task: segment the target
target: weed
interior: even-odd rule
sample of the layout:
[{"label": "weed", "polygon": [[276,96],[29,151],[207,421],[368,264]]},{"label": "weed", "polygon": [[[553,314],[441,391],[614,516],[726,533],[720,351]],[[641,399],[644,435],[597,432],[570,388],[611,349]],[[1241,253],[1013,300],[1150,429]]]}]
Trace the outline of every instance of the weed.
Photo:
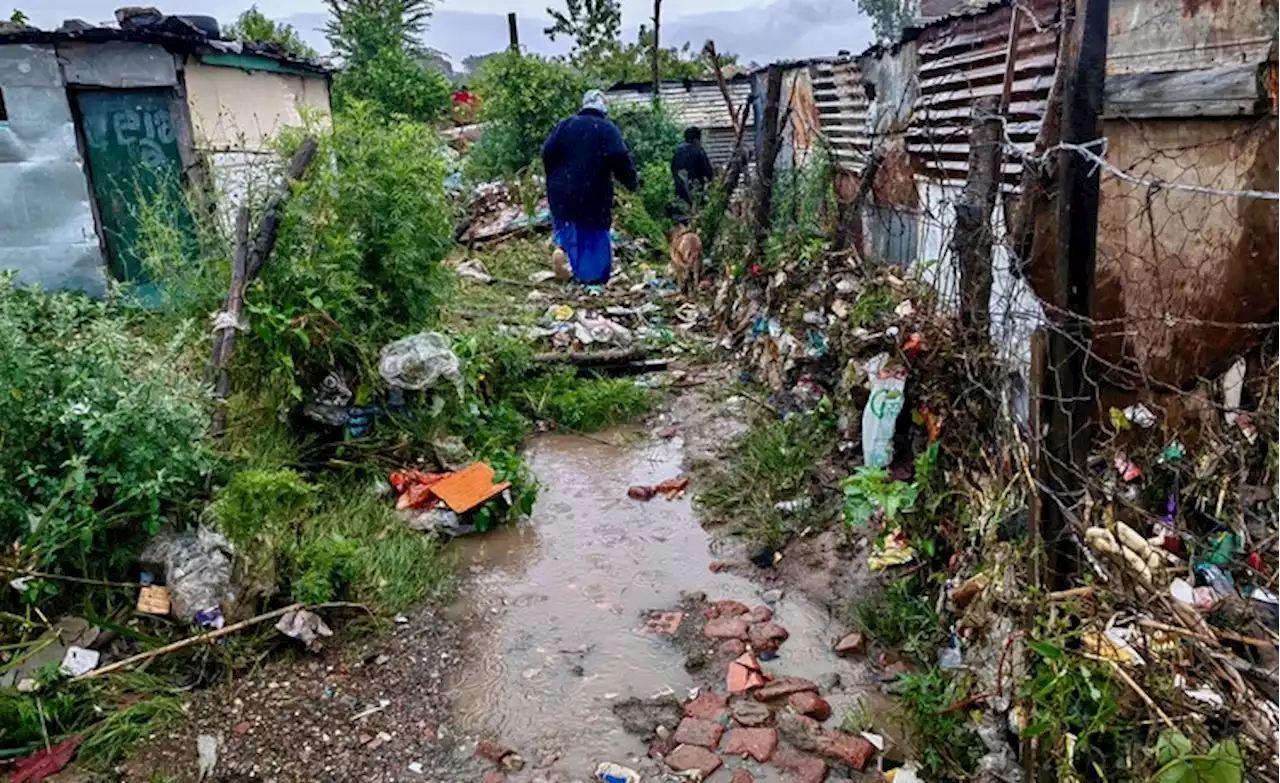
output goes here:
[{"label": "weed", "polygon": [[919,488],[913,483],[891,480],[886,469],[862,466],[842,482],[844,501],[843,509],[845,522],[851,527],[863,528],[877,511],[883,512],[884,523],[888,528],[898,521],[899,515],[914,510]]},{"label": "weed", "polygon": [[122,709],[110,713],[89,735],[79,748],[78,759],[81,764],[106,773],[127,755],[137,743],[154,733],[163,729],[186,714],[186,708],[177,697],[170,695],[152,695],[145,699]]},{"label": "weed", "polygon": [[628,421],[649,409],[653,392],[637,385],[629,379],[602,378],[598,379],[580,379],[571,369],[530,381],[522,386],[518,398],[531,414],[539,418],[551,420],[572,431],[591,432]]},{"label": "weed", "polygon": [[945,710],[966,694],[965,682],[952,678],[937,668],[930,668],[919,673],[908,673],[902,678],[900,696],[915,727],[925,769],[935,777],[943,776],[964,777],[973,772],[984,751],[982,743],[974,730],[967,725],[967,713],[962,710]]},{"label": "weed", "polygon": [[1155,783],[1241,783],[1244,779],[1244,760],[1237,742],[1233,739],[1216,743],[1205,753],[1196,753],[1192,741],[1183,734],[1170,731],[1161,734],[1157,741],[1156,761],[1163,766],[1150,778]]},{"label": "weed", "polygon": [[814,466],[832,447],[832,436],[817,418],[794,415],[786,419],[769,421],[748,431],[723,459],[725,467],[711,478],[706,489],[699,497],[699,502],[722,519],[732,520],[743,534],[756,541],[775,548],[782,546],[793,533],[817,520],[811,508],[785,515],[774,504],[810,495],[814,481]]},{"label": "weed", "polygon": [[940,626],[933,604],[926,595],[919,594],[924,588],[917,576],[895,580],[875,597],[852,604],[845,609],[846,618],[853,625],[885,646],[893,648],[918,661],[931,660],[938,647],[945,639],[945,632]]},{"label": "weed", "polygon": [[897,303],[888,286],[872,285],[861,293],[850,312],[850,322],[854,328],[869,328],[875,325],[876,321],[894,310]]}]

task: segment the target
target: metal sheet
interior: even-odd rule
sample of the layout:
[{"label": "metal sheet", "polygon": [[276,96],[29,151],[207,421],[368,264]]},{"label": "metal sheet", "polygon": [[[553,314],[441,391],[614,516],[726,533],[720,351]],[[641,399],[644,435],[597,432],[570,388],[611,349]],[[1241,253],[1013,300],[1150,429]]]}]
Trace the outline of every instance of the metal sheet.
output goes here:
[{"label": "metal sheet", "polygon": [[1276,4],[1272,2],[1253,0],[1112,0],[1110,7],[1110,27],[1106,67],[1108,77],[1114,75],[1203,69],[1265,62],[1277,32]]},{"label": "metal sheet", "polygon": [[812,90],[821,132],[840,166],[848,170],[860,172],[862,164],[871,147],[870,138],[867,131],[867,112],[869,103],[858,66],[853,60],[838,62],[818,62],[811,67]]},{"label": "metal sheet", "polygon": [[[732,151],[734,125],[717,84],[713,82],[681,82],[671,81],[662,83],[659,94],[661,101],[678,125],[700,127],[704,134],[704,145],[713,164],[718,166],[726,163]],[[615,106],[636,105],[648,105],[652,99],[652,91],[646,88],[622,87],[607,92],[608,103]],[[746,80],[733,80],[727,85],[736,111],[751,100],[751,83]],[[744,142],[750,149],[754,143],[754,133],[749,124]],[[723,140],[728,130],[728,140]]]},{"label": "metal sheet", "polygon": [[0,45],[0,88],[3,92],[9,121],[0,124],[0,269],[16,270],[19,283],[39,285],[49,290],[78,289],[97,297],[106,293],[105,274],[87,184],[77,146],[72,118],[53,47],[40,45]]},{"label": "metal sheet", "polygon": [[57,52],[67,83],[76,85],[117,88],[166,87],[177,85],[176,63],[173,55],[158,45],[115,41],[98,43],[57,43]]}]

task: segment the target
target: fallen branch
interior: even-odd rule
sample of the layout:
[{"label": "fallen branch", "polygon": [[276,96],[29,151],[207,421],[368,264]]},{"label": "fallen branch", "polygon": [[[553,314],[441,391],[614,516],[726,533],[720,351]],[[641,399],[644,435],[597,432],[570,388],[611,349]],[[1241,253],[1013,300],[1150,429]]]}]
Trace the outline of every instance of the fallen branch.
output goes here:
[{"label": "fallen branch", "polygon": [[314,610],[328,608],[359,608],[368,613],[372,614],[368,608],[360,604],[344,602],[320,604],[308,607],[300,602],[206,633],[194,636],[151,650],[130,657],[75,677],[75,681],[99,677],[175,651],[200,644],[204,644],[271,619],[275,619],[289,612],[302,609]]},{"label": "fallen branch", "polygon": [[118,588],[138,588],[146,586],[139,582],[118,582],[63,575],[7,566],[0,565],[0,572],[23,575],[43,579],[48,579],[96,586]]},{"label": "fallen branch", "polygon": [[1160,718],[1172,731],[1177,732],[1177,727],[1166,713],[1151,698],[1131,676],[1115,661],[1091,654],[1085,653],[1085,657],[1095,660],[1108,662],[1118,677],[1135,692],[1144,703],[1157,714]]},{"label": "fallen branch", "polygon": [[1197,639],[1210,644],[1217,644],[1223,639],[1234,641],[1247,645],[1262,648],[1277,648],[1276,644],[1269,640],[1245,636],[1228,629],[1210,627],[1215,637],[1209,637],[1191,630],[1170,625],[1153,620],[1141,619],[1137,623],[1142,627]]},{"label": "fallen branch", "polygon": [[572,364],[580,367],[619,363],[640,360],[646,358],[651,352],[646,348],[626,348],[594,352],[551,352],[536,354],[534,358],[535,363],[550,364]]}]

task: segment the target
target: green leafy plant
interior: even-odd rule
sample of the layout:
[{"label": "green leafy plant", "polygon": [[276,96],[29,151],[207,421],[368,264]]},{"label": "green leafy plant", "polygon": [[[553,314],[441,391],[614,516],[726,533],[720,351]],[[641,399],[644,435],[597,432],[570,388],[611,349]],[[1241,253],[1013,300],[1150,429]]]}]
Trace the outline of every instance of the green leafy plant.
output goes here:
[{"label": "green leafy plant", "polygon": [[292,25],[276,22],[260,12],[255,4],[238,16],[235,22],[223,29],[224,37],[233,40],[274,45],[284,53],[295,57],[314,60],[318,59],[318,53],[306,44]]},{"label": "green leafy plant", "polygon": [[360,551],[360,544],[339,534],[331,534],[314,540],[305,547],[297,558],[297,574],[292,585],[292,592],[295,601],[307,603],[321,603],[335,600],[343,594],[359,574],[356,558]]},{"label": "green leafy plant", "polygon": [[1166,731],[1157,738],[1156,761],[1162,765],[1152,778],[1153,783],[1244,783],[1244,760],[1239,747],[1234,738],[1213,744],[1207,753],[1199,754],[1195,752],[1192,741],[1181,733]]},{"label": "green leafy plant", "polygon": [[1049,639],[1036,639],[1028,644],[1038,657],[1031,675],[1021,688],[1024,698],[1032,707],[1031,721],[1021,734],[1027,738],[1040,737],[1052,747],[1059,748],[1068,734],[1075,736],[1073,758],[1067,759],[1065,752],[1059,755],[1059,775],[1075,775],[1077,770],[1086,770],[1093,774],[1106,774],[1107,767],[1114,762],[1114,748],[1127,742],[1130,728],[1121,717],[1118,696],[1110,672],[1093,661],[1082,658]]},{"label": "green leafy plant", "polygon": [[443,73],[422,64],[427,53],[420,43],[433,3],[426,0],[325,0],[331,16],[325,28],[326,37],[344,67],[334,79],[333,93],[335,106],[342,111],[356,103],[365,103],[387,116],[398,115],[420,122],[444,118],[450,109],[450,87]]},{"label": "green leafy plant", "polygon": [[923,587],[922,580],[915,576],[893,581],[880,593],[847,606],[844,613],[851,624],[882,644],[920,661],[931,660],[940,644],[945,640],[945,632],[941,627],[933,604]]},{"label": "green leafy plant", "polygon": [[578,111],[583,92],[592,84],[580,70],[560,61],[522,53],[507,52],[485,59],[472,87],[483,103],[481,117],[486,124],[484,136],[472,150],[468,164],[470,172],[478,178],[512,175],[538,161],[542,143],[557,123]]},{"label": "green leafy plant", "polygon": [[914,510],[919,491],[915,483],[890,480],[887,469],[862,466],[842,482],[844,502],[843,508],[845,521],[851,527],[864,527],[878,511],[883,512],[885,525],[889,526],[898,521],[901,515]]},{"label": "green leafy plant", "polygon": [[936,668],[930,668],[918,673],[907,673],[902,679],[899,694],[913,722],[921,749],[923,766],[932,777],[958,777],[962,779],[975,770],[984,748],[977,734],[967,723],[967,714],[962,710],[947,709],[964,697],[966,690],[965,683]]}]

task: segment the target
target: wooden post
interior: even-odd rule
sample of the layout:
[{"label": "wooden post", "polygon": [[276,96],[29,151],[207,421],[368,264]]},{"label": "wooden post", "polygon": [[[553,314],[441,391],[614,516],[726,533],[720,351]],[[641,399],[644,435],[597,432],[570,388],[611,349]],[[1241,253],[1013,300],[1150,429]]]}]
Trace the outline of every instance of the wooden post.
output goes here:
[{"label": "wooden post", "polygon": [[653,101],[656,106],[660,98],[661,75],[660,70],[660,45],[659,40],[661,0],[654,0],[653,7],[653,37],[651,57],[651,77],[653,88]]},{"label": "wooden post", "polygon": [[286,169],[284,181],[279,189],[268,199],[259,222],[254,243],[250,246],[248,238],[249,207],[242,205],[237,213],[235,228],[236,240],[229,291],[214,334],[210,370],[215,375],[214,406],[210,433],[217,438],[225,432],[226,418],[226,401],[230,392],[230,376],[229,371],[247,287],[255,279],[274,248],[284,203],[291,193],[292,182],[300,178],[316,155],[318,143],[314,137],[308,137],[293,155]]},{"label": "wooden post", "polygon": [[736,137],[739,141],[743,137],[745,118],[747,113],[743,111],[742,120],[738,121],[738,113],[733,103],[722,69],[716,48],[713,40],[709,39],[705,42],[703,51],[709,61],[713,75],[727,107],[730,120],[734,125]]},{"label": "wooden post", "polygon": [[838,205],[836,234],[833,249],[837,251],[847,250],[851,245],[861,256],[863,251],[862,238],[861,207],[870,192],[885,155],[881,148],[877,148],[872,151],[865,164],[855,192],[851,199]]},{"label": "wooden post", "polygon": [[986,345],[989,341],[990,314],[989,303],[992,287],[991,255],[993,239],[991,220],[1000,178],[1002,124],[997,113],[999,104],[995,96],[975,100],[969,142],[968,173],[964,188],[955,204],[955,228],[952,244],[958,263],[960,275],[960,317],[966,340],[973,346]]},{"label": "wooden post", "polygon": [[[1094,397],[1087,375],[1096,270],[1096,248],[1099,196],[1099,169],[1075,151],[1059,150],[1058,247],[1054,299],[1064,304],[1065,313],[1050,335],[1048,368],[1051,390],[1056,398],[1051,400],[1046,443],[1048,496],[1045,501],[1043,533],[1048,551],[1051,586],[1058,589],[1075,569],[1077,555],[1067,536],[1070,517],[1065,509],[1078,505],[1082,497],[1089,445],[1093,433]],[[1080,144],[1100,139],[1109,9],[1109,0],[1076,0],[1077,16],[1071,30],[1073,50],[1063,86],[1062,142]]]},{"label": "wooden post", "polygon": [[509,39],[509,47],[512,52],[519,52],[520,50],[517,21],[517,16],[515,12],[509,12],[507,15],[507,20]]},{"label": "wooden post", "polygon": [[774,169],[779,145],[779,129],[778,117],[783,71],[779,64],[770,64],[767,71],[766,101],[762,119],[764,138],[756,170],[757,177],[754,204],[755,236],[754,257],[756,261],[763,261],[771,217]]}]

